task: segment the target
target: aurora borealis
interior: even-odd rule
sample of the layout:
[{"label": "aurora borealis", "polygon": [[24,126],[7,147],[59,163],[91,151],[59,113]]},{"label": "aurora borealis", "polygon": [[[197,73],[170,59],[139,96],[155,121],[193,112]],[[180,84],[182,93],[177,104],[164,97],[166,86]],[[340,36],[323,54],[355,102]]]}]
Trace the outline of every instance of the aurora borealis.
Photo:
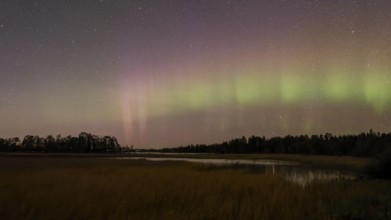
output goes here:
[{"label": "aurora borealis", "polygon": [[0,2],[0,135],[6,137],[23,136],[27,134],[47,135],[52,134],[73,135],[83,131],[104,135],[108,134],[116,136],[122,145],[134,145],[138,147],[158,147],[202,143],[208,144],[246,135],[271,136],[293,134],[318,134],[322,133],[345,134],[364,132],[370,129],[388,133],[391,128],[391,1],[385,0],[208,0],[173,0],[127,1],[123,0],[49,1],[4,0]]}]

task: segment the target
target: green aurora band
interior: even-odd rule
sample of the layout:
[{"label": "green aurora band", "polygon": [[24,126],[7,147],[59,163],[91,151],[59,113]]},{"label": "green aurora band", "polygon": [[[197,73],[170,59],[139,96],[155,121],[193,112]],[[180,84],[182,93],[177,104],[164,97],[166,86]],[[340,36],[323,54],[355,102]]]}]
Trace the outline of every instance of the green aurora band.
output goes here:
[{"label": "green aurora band", "polygon": [[[229,79],[212,82],[205,82],[204,80],[194,81],[183,81],[167,89],[156,91],[152,91],[150,99],[145,101],[147,111],[147,116],[157,116],[182,113],[194,111],[201,111],[205,109],[217,107],[228,107],[232,105],[238,104],[242,106],[252,106],[282,104],[293,104],[322,101],[330,104],[347,105],[357,103],[363,103],[370,106],[376,114],[382,114],[389,110],[391,106],[391,77],[385,73],[368,73],[364,75],[357,75],[346,73],[337,72],[327,74],[320,80],[318,75],[315,79],[309,75],[291,74],[283,74],[279,76],[272,76],[269,74],[244,74],[239,76],[234,80]],[[159,107],[155,106],[159,103]]]}]

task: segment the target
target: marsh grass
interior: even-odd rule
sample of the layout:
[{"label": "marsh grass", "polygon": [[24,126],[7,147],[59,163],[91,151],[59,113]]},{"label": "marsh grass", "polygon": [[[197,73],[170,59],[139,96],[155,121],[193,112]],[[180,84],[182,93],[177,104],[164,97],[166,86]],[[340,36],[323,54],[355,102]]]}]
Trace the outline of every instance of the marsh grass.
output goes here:
[{"label": "marsh grass", "polygon": [[177,161],[154,162],[138,160],[115,160],[104,158],[0,158],[0,219],[386,219],[391,216],[391,183],[387,181],[351,181],[315,182],[304,187],[285,181],[277,176],[255,173],[248,169],[211,169],[210,165],[188,163]]}]

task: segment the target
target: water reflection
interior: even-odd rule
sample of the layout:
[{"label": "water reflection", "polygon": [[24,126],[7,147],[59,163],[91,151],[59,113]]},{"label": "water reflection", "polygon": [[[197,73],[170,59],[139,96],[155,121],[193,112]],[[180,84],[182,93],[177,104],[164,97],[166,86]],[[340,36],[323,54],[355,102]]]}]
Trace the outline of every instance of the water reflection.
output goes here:
[{"label": "water reflection", "polygon": [[218,167],[239,168],[251,168],[251,171],[269,174],[278,175],[286,180],[300,185],[304,187],[308,184],[315,181],[327,181],[341,179],[353,179],[354,175],[347,174],[337,170],[328,170],[311,167],[295,162],[277,160],[257,159],[206,159],[184,158],[150,157],[118,157],[114,159],[127,160],[129,159],[134,160],[165,161],[183,161],[197,163],[209,164]]},{"label": "water reflection", "polygon": [[160,161],[182,161],[200,163],[210,164],[221,165],[233,165],[237,164],[242,165],[298,165],[299,163],[294,162],[277,160],[257,159],[206,159],[186,158],[182,158],[154,157],[118,157],[115,159],[128,159],[139,160]]},{"label": "water reflection", "polygon": [[304,187],[308,184],[315,181],[319,181],[321,182],[342,179],[352,179],[355,177],[350,174],[344,173],[338,170],[331,170],[319,169],[301,165],[297,166],[280,166],[272,165],[265,168],[265,173],[271,173],[275,175],[280,175],[286,180],[300,185]]}]

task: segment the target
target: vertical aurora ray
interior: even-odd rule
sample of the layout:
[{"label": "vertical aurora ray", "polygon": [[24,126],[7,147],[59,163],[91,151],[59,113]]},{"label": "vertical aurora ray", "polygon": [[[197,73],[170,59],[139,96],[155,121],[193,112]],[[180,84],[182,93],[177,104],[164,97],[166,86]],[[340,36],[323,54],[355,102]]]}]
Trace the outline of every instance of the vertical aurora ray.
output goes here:
[{"label": "vertical aurora ray", "polygon": [[122,119],[124,134],[127,140],[131,140],[132,136],[134,138],[135,132],[137,127],[137,133],[139,138],[142,138],[147,128],[147,110],[149,99],[149,87],[141,77],[137,79],[130,77],[123,80],[121,91],[122,103]]},{"label": "vertical aurora ray", "polygon": [[121,99],[122,107],[122,120],[121,120],[123,128],[123,135],[126,142],[129,143],[131,140],[133,133],[133,124],[132,113],[130,96],[128,92],[129,91],[124,91],[121,96],[122,96],[122,101]]}]

